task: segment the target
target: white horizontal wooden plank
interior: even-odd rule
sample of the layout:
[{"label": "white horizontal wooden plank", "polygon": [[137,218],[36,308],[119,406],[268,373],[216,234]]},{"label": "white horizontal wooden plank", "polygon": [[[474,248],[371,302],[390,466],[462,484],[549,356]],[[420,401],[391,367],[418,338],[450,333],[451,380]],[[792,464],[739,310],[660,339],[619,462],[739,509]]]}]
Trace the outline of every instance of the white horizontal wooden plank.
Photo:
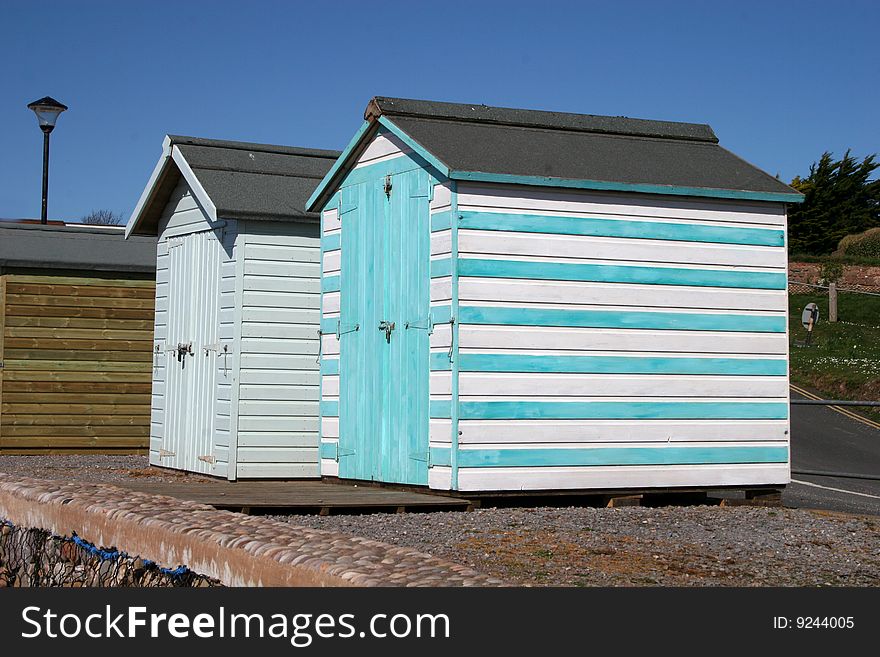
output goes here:
[{"label": "white horizontal wooden plank", "polygon": [[261,354],[242,353],[240,357],[240,368],[245,369],[284,370],[294,370],[317,371],[318,367],[315,356],[311,355],[283,354],[275,354],[271,355]]},{"label": "white horizontal wooden plank", "polygon": [[[788,295],[786,290],[746,290],[722,288],[658,285],[645,285],[609,283],[463,277],[459,279],[459,298],[461,302],[498,302],[532,304],[560,304],[564,306],[606,305],[672,309],[721,309],[745,312],[754,311],[773,311],[787,313]],[[432,284],[432,302],[434,299],[434,283],[445,279],[433,279]],[[438,290],[438,300],[443,294]]]},{"label": "white horizontal wooden plank", "polygon": [[434,466],[429,469],[428,476],[428,484],[430,489],[439,490],[452,490],[451,479],[451,468],[447,467],[440,467]]},{"label": "white horizontal wooden plank", "polygon": [[[459,394],[462,398],[493,397],[531,397],[535,399],[547,397],[590,397],[673,398],[778,398],[785,400],[788,395],[788,383],[785,377],[762,376],[644,375],[526,373],[496,373],[462,372],[459,376]],[[431,372],[431,395],[448,394],[450,372]]]},{"label": "white horizontal wooden plank", "polygon": [[295,385],[269,385],[249,384],[240,386],[239,393],[240,400],[274,400],[297,401],[318,401],[320,396],[319,386]]},{"label": "white horizontal wooden plank", "polygon": [[237,458],[239,465],[243,464],[258,463],[275,465],[288,464],[317,463],[318,454],[316,445],[309,447],[269,447],[265,446],[255,447],[243,447],[239,445],[237,452]]},{"label": "white horizontal wooden plank", "polygon": [[332,251],[328,251],[323,254],[323,273],[326,275],[335,275],[339,273],[341,269],[341,249],[337,249]]},{"label": "white horizontal wooden plank", "polygon": [[439,278],[431,279],[430,288],[430,299],[431,303],[440,303],[451,300],[452,296],[452,277],[443,277]]},{"label": "white horizontal wooden plank", "polygon": [[429,440],[431,444],[446,445],[451,444],[451,439],[452,423],[450,419],[436,419],[432,418],[429,422]]},{"label": "white horizontal wooden plank", "polygon": [[601,263],[611,261],[624,261],[634,263],[661,263],[718,266],[776,268],[784,269],[787,264],[786,250],[782,247],[739,245],[620,238],[460,229],[458,233],[460,257],[509,256],[520,259],[524,256],[576,259],[581,262]]},{"label": "white horizontal wooden plank", "polygon": [[239,432],[313,432],[317,433],[318,427],[317,417],[295,416],[271,416],[265,415],[249,416],[239,415]]},{"label": "white horizontal wooden plank", "polygon": [[457,188],[459,210],[476,209],[491,211],[541,213],[569,213],[593,216],[610,215],[614,216],[663,218],[746,224],[783,225],[785,221],[785,210],[782,203],[712,199],[702,199],[580,190],[565,190],[558,188],[533,188],[511,185],[492,185],[459,182]]},{"label": "white horizontal wooden plank", "polygon": [[242,321],[241,338],[269,339],[274,338],[297,339],[308,339],[317,340],[317,322],[301,323],[262,322]]},{"label": "white horizontal wooden plank", "polygon": [[430,242],[431,256],[439,256],[451,254],[451,247],[452,243],[451,230],[444,230],[442,231],[432,232]]},{"label": "white horizontal wooden plank", "polygon": [[[447,348],[450,346],[452,331],[451,325],[447,322],[442,324],[436,324],[430,336],[430,346],[433,348]],[[461,331],[461,325],[458,330]]]},{"label": "white horizontal wooden plank", "polygon": [[358,158],[354,168],[360,168],[398,157],[412,150],[393,134],[387,133],[382,134],[377,134],[367,145]]},{"label": "white horizontal wooden plank", "polygon": [[250,324],[265,323],[309,325],[313,326],[316,333],[320,314],[318,308],[289,308],[285,307],[275,308],[266,308],[250,307],[242,312],[242,323],[244,327]]},{"label": "white horizontal wooden plank", "polygon": [[339,434],[339,417],[321,417],[321,434],[323,438],[338,438]]},{"label": "white horizontal wooden plank", "polygon": [[245,261],[243,270],[246,277],[253,276],[264,276],[310,278],[316,278],[320,276],[320,271],[317,263],[312,259],[303,262],[288,260],[249,260]]},{"label": "white horizontal wooden plank", "polygon": [[339,397],[339,391],[340,379],[339,375],[323,375],[322,378],[321,391],[321,395],[326,396]]},{"label": "white horizontal wooden plank", "polygon": [[265,415],[279,417],[283,416],[296,417],[318,417],[318,401],[298,401],[274,399],[239,399],[239,417]]},{"label": "white horizontal wooden plank", "polygon": [[[769,354],[784,355],[788,353],[788,342],[786,334],[732,332],[623,329],[564,327],[501,326],[496,325],[461,325],[459,329],[459,341],[462,348],[494,348],[531,350],[537,348],[556,350],[613,351],[629,352],[638,351],[681,353],[731,354]],[[448,344],[448,326],[442,326],[444,332],[439,332],[439,325],[435,329],[437,345]],[[434,334],[430,344],[435,345]]]},{"label": "white horizontal wooden plank", "polygon": [[315,451],[314,462],[292,464],[252,463],[239,463],[236,470],[238,479],[281,478],[289,479],[304,478],[315,478],[319,477],[317,449]]},{"label": "white horizontal wooden plank", "polygon": [[243,368],[240,372],[239,378],[241,385],[294,385],[317,386],[319,382],[319,374],[316,364],[314,369],[307,370],[285,369],[257,369]]},{"label": "white horizontal wooden plank", "polygon": [[279,292],[288,294],[295,293],[320,294],[320,280],[317,275],[317,267],[314,276],[308,278],[288,276],[245,275],[243,285],[245,293],[253,291],[260,292]]},{"label": "white horizontal wooden plank", "polygon": [[458,475],[459,491],[519,490],[600,489],[628,488],[633,489],[679,487],[713,487],[759,485],[784,485],[790,482],[789,466],[785,464],[754,464],[722,465],[701,465],[555,467],[475,468],[462,468]]},{"label": "white horizontal wooden plank", "polygon": [[321,459],[320,465],[321,471],[321,476],[334,477],[338,477],[338,462],[332,459]]},{"label": "white horizontal wooden plank", "polygon": [[286,447],[290,448],[303,447],[316,447],[318,443],[318,437],[316,432],[300,432],[288,431],[268,432],[238,431],[238,447]]},{"label": "white horizontal wooden plank", "polygon": [[296,309],[320,309],[320,293],[308,294],[300,292],[271,292],[244,290],[243,297],[244,316],[248,315],[248,308],[269,308]]},{"label": "white horizontal wooden plank", "polygon": [[323,211],[322,216],[322,226],[324,234],[332,233],[341,229],[341,224],[338,213],[338,209],[334,207],[335,208],[329,208]]},{"label": "white horizontal wooden plank", "polygon": [[437,211],[449,207],[451,204],[451,182],[445,182],[434,185],[433,192],[433,197],[430,204],[431,211]]},{"label": "white horizontal wooden plank", "polygon": [[242,338],[240,350],[242,354],[283,355],[281,354],[318,355],[318,340],[316,336],[304,339],[282,338]]},{"label": "white horizontal wooden plank", "polygon": [[335,334],[328,334],[326,335],[322,335],[322,354],[328,356],[338,355],[340,352],[340,343]]},{"label": "white horizontal wooden plank", "polygon": [[501,443],[514,444],[541,442],[548,443],[580,443],[603,442],[627,443],[636,442],[670,442],[784,441],[788,436],[789,426],[787,420],[728,420],[721,422],[714,420],[614,420],[459,420],[460,443],[476,445]]},{"label": "white horizontal wooden plank", "polygon": [[325,315],[329,314],[338,313],[340,312],[340,292],[332,292],[323,294],[322,308]]},{"label": "white horizontal wooden plank", "polygon": [[262,246],[278,246],[287,248],[294,252],[286,260],[297,257],[298,253],[308,251],[317,252],[320,248],[320,238],[316,227],[309,235],[302,234],[286,233],[279,231],[265,231],[248,233],[245,245],[245,260],[249,259],[252,250],[257,250]]},{"label": "white horizontal wooden plank", "polygon": [[250,244],[251,236],[248,236],[248,245],[246,249],[246,262],[266,261],[279,262],[306,263],[320,263],[320,249],[315,246],[315,248],[294,248],[280,244],[269,245],[261,244]]}]

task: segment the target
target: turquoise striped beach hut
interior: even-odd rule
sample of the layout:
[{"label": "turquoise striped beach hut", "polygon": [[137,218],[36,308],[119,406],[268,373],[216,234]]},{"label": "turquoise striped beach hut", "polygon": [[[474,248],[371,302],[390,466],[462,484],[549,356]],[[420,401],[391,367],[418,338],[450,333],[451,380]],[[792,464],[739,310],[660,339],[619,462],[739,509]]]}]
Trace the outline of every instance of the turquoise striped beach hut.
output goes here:
[{"label": "turquoise striped beach hut", "polygon": [[376,97],[367,106],[364,123],[308,201],[307,210],[321,211],[321,473],[346,479],[379,481],[466,492],[785,486],[790,477],[788,383],[786,205],[803,200],[797,192],[721,147],[709,125],[500,108]]}]

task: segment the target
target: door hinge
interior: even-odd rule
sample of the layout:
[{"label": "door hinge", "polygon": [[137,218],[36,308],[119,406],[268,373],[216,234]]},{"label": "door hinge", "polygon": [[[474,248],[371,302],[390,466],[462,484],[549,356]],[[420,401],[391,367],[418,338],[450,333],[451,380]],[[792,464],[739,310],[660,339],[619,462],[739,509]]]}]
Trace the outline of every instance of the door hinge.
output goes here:
[{"label": "door hinge", "polygon": [[159,450],[159,457],[160,459],[172,457],[176,456],[176,452],[169,451],[161,448]]},{"label": "door hinge", "polygon": [[215,464],[217,460],[215,456],[211,455],[205,455],[201,456],[197,456],[198,460],[211,464]]},{"label": "door hinge", "polygon": [[425,452],[418,452],[410,455],[409,458],[417,461],[424,462],[430,467],[431,463],[430,456],[430,451]]},{"label": "door hinge", "polygon": [[341,457],[350,456],[355,455],[355,450],[349,449],[340,448],[339,441],[335,443],[331,443],[335,446],[335,452],[333,455],[333,459],[338,462]]},{"label": "door hinge", "polygon": [[355,332],[359,330],[359,324],[344,324],[338,320],[336,333],[337,339],[343,335],[348,333]]},{"label": "door hinge", "polygon": [[429,335],[433,333],[434,324],[433,319],[433,314],[430,312],[426,318],[413,321],[409,321],[405,323],[405,329],[416,329],[427,330]]}]

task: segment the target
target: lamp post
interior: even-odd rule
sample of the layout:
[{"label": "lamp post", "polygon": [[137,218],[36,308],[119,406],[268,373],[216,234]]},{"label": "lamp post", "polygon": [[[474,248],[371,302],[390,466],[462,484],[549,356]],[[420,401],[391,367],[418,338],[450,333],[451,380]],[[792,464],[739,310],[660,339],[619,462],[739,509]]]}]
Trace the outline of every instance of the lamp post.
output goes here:
[{"label": "lamp post", "polygon": [[33,111],[36,115],[43,134],[43,166],[42,191],[41,224],[47,224],[48,169],[49,151],[49,136],[54,128],[59,115],[69,108],[48,96],[30,103],[27,107]]}]

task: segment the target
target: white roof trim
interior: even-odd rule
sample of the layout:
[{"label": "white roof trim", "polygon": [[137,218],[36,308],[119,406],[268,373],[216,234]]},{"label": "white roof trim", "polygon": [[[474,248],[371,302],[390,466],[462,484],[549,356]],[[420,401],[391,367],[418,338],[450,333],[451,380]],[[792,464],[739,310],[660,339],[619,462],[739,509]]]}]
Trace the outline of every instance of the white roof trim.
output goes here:
[{"label": "white roof trim", "polygon": [[218,222],[216,207],[204,189],[202,185],[185,159],[182,153],[177,146],[173,146],[171,156],[190,188],[193,194],[208,216],[208,219],[213,222]]},{"label": "white roof trim", "polygon": [[171,140],[167,135],[163,142],[163,151],[160,159],[156,165],[125,227],[125,238],[129,237],[139,222],[144,209],[149,199],[152,195],[159,179],[165,168],[171,155]]},{"label": "white roof trim", "polygon": [[217,212],[214,204],[177,146],[173,145],[170,137],[166,136],[163,142],[162,156],[156,165],[125,227],[125,239],[130,236],[140,222],[145,209],[153,195],[159,180],[172,160],[186,181],[197,201],[205,211],[210,221],[217,222]]}]

